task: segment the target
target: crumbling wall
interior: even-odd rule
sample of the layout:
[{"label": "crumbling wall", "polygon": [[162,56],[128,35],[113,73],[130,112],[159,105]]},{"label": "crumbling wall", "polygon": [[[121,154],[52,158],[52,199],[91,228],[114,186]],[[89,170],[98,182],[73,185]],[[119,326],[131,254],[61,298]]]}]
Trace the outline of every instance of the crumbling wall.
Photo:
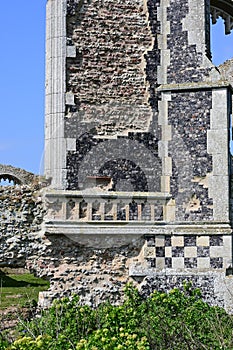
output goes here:
[{"label": "crumbling wall", "polygon": [[23,186],[0,186],[0,267],[25,267],[27,258],[30,256],[34,255],[34,251],[38,249],[37,245],[41,243],[42,239],[40,234],[41,226],[43,220],[44,210],[42,201],[42,197],[37,187],[33,186],[21,185]]},{"label": "crumbling wall", "polygon": [[26,171],[23,169],[14,167],[10,165],[8,165],[0,164],[0,182],[1,180],[1,179],[6,180],[11,180],[16,184],[24,185],[29,184],[27,185],[34,183],[34,184],[38,182],[38,176],[37,176],[30,172]]},{"label": "crumbling wall", "polygon": [[227,81],[229,81],[229,83],[233,85],[233,58],[226,61],[222,64],[218,66],[218,68],[220,71],[223,79]]},{"label": "crumbling wall", "polygon": [[[196,258],[183,258],[190,255],[190,251],[198,248],[190,245],[190,237],[185,238],[185,247],[178,246],[168,247],[155,246],[157,258],[151,253],[152,245],[148,245],[148,240],[143,237],[136,242],[120,248],[102,249],[80,247],[75,241],[64,236],[50,236],[49,239],[52,244],[45,249],[38,259],[30,259],[28,265],[32,271],[36,271],[39,276],[50,278],[50,286],[49,290],[40,294],[40,304],[44,306],[50,305],[51,301],[60,297],[75,294],[80,295],[80,302],[94,306],[107,300],[117,304],[121,303],[126,283],[132,282],[145,297],[150,295],[154,290],[167,291],[175,287],[182,288],[184,281],[191,281],[194,288],[200,288],[206,301],[213,305],[224,306],[224,285],[220,294],[216,285],[225,275],[222,269],[222,258],[208,258],[209,249],[217,249],[221,252],[223,248],[223,237],[211,237],[210,247],[199,246]],[[203,273],[198,273],[197,265],[201,268],[201,264],[210,267]],[[165,258],[165,249],[172,249],[172,258]],[[158,272],[158,260],[163,268]],[[150,252],[145,257],[145,250],[150,250]],[[185,263],[186,273],[182,272]],[[203,238],[198,241],[201,246]],[[154,239],[150,236],[150,242]],[[162,259],[165,263],[161,264]],[[163,273],[166,268],[166,274]]]},{"label": "crumbling wall", "polygon": [[112,135],[131,130],[147,130],[152,114],[149,102],[149,86],[147,62],[148,56],[147,52],[153,48],[155,39],[150,27],[148,9],[143,0],[112,1],[106,0],[101,1],[97,0],[89,1],[82,1],[68,2],[67,13],[67,40],[68,48],[75,50],[74,57],[67,59],[67,92],[74,94],[74,102],[67,111],[67,124],[72,123],[77,119],[81,123],[95,123],[98,135]]},{"label": "crumbling wall", "polygon": [[109,300],[115,303],[120,303],[126,283],[131,282],[141,291],[142,295],[147,296],[155,289],[166,291],[174,287],[182,287],[182,283],[188,280],[192,281],[194,287],[200,287],[203,293],[203,298],[213,305],[225,305],[223,289],[225,288],[224,279],[227,262],[225,257],[230,247],[229,237],[222,235],[207,235],[203,234],[178,236],[172,235],[156,235],[144,236],[122,247],[100,248],[83,247],[75,241],[75,237],[55,234],[46,236],[43,231],[42,221],[45,214],[43,203],[43,193],[46,189],[37,190],[32,186],[13,186],[9,187],[0,187],[0,267],[24,267],[33,273],[50,281],[50,286],[49,290],[40,294],[40,305],[45,306],[50,304],[54,299],[74,293],[80,295],[80,301],[94,306],[104,301]]},{"label": "crumbling wall", "polygon": [[[157,101],[158,97],[155,93],[157,70],[160,58],[160,53],[158,49],[157,36],[160,30],[160,25],[157,16],[158,1],[154,2],[150,1],[146,2],[142,0],[112,1],[107,0],[81,1],[74,1],[67,2],[67,60],[66,73],[67,83],[65,127],[65,137],[75,140],[75,146],[67,152],[67,189],[81,189],[86,176],[102,175],[111,176],[114,182],[113,188],[123,191],[127,188],[136,191],[160,191],[161,161],[158,156],[158,143],[159,131],[157,127],[158,107]],[[145,160],[142,167],[140,163],[139,159]],[[113,164],[113,169],[108,168],[109,163]],[[123,181],[123,186],[118,185]]]}]

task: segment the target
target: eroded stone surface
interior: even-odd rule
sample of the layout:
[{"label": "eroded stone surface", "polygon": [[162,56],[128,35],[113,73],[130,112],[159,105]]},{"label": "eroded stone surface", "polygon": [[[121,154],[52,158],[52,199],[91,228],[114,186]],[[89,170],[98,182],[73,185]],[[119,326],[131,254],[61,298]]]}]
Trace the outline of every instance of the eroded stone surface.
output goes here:
[{"label": "eroded stone surface", "polygon": [[[85,0],[68,5],[67,28],[67,45],[76,48],[76,58],[67,58],[67,91],[72,93],[74,97],[74,104],[68,108],[67,118],[67,125],[73,124],[78,119],[80,123],[96,124],[97,135],[109,135],[131,130],[145,130],[148,126],[152,116],[152,112],[149,103],[149,81],[147,76],[148,70],[147,64],[148,56],[147,52],[153,48],[153,44],[155,39],[151,31],[147,6],[142,0],[112,1],[100,1],[96,0],[91,2]],[[73,113],[75,108],[77,112]]]},{"label": "eroded stone surface", "polygon": [[4,180],[9,180],[14,182],[16,184],[24,185],[28,184],[37,183],[38,181],[38,176],[36,176],[32,173],[26,171],[20,168],[17,168],[10,165],[6,165],[0,164],[0,182],[2,178]]},{"label": "eroded stone surface", "polygon": [[218,67],[221,73],[223,79],[229,81],[233,86],[233,59],[229,59]]},{"label": "eroded stone surface", "polygon": [[[180,235],[142,235],[136,240],[123,246],[104,248],[86,247],[79,244],[72,235],[68,236],[55,234],[49,235],[44,235],[42,222],[45,212],[43,204],[43,193],[46,189],[37,190],[33,187],[25,186],[0,187],[0,266],[26,268],[37,276],[50,280],[50,289],[40,294],[40,305],[44,307],[49,305],[54,299],[74,293],[80,295],[80,302],[94,306],[107,300],[117,304],[122,302],[123,293],[126,283],[131,282],[141,291],[142,295],[147,296],[155,289],[166,291],[174,287],[181,287],[185,279],[193,282],[194,287],[200,287],[203,293],[203,298],[213,305],[225,305],[230,300],[225,298],[223,291],[228,280],[224,280],[225,269],[229,266],[228,256],[231,244],[229,236],[222,234],[201,234],[192,235],[188,234]],[[222,288],[222,295],[216,288]]]},{"label": "eroded stone surface", "polygon": [[[229,142],[230,92],[229,85],[209,60],[209,35],[204,0],[195,1],[187,0],[159,0],[146,2],[139,0],[114,1],[107,0],[79,1],[73,0],[65,1],[48,1],[48,28],[57,28],[58,32],[48,31],[48,78],[46,130],[46,162],[47,176],[52,176],[52,188],[55,192],[54,202],[49,204],[44,234],[41,224],[44,212],[39,192],[37,197],[29,190],[19,189],[18,197],[11,192],[6,195],[2,194],[2,264],[26,266],[32,272],[51,281],[50,290],[41,294],[41,304],[58,297],[75,293],[80,294],[81,302],[95,305],[107,299],[117,303],[121,301],[124,286],[129,281],[133,282],[145,296],[157,289],[166,291],[174,287],[181,287],[184,280],[193,280],[194,286],[201,287],[204,299],[211,303],[226,306],[230,299],[226,291],[231,284],[225,274],[232,266],[232,242],[229,218]],[[111,186],[102,191],[121,192],[142,193],[157,192],[168,196],[170,206],[152,210],[148,198],[133,212],[131,203],[120,202],[122,215],[114,227],[106,224],[109,218],[114,219],[114,211],[103,212],[103,204],[93,200],[93,206],[80,200],[81,212],[77,216],[78,204],[69,194],[61,202],[58,189],[78,191],[84,188],[89,177],[106,177],[112,179]],[[117,229],[130,236],[127,226],[132,221],[137,221],[135,227],[140,231],[139,222],[142,218],[145,225],[137,238],[131,242],[118,238],[118,247],[114,245],[114,235]],[[111,235],[111,247],[95,246],[91,240],[95,234]],[[81,229],[75,237],[75,228]],[[86,244],[80,244],[80,236]],[[63,7],[67,5],[67,14]]]}]

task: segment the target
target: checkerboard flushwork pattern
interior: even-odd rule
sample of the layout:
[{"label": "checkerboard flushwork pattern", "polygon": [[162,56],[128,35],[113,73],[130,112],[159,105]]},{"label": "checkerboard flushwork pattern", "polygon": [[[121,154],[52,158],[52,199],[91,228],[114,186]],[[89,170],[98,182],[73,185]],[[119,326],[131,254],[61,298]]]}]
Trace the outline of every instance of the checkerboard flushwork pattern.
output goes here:
[{"label": "checkerboard flushwork pattern", "polygon": [[159,236],[146,236],[146,244],[144,250],[144,256],[150,267],[154,267],[158,269],[168,268],[177,269],[184,269],[188,268],[199,269],[219,269],[223,268],[223,235],[196,236],[192,235],[182,236],[168,236],[163,235]]}]

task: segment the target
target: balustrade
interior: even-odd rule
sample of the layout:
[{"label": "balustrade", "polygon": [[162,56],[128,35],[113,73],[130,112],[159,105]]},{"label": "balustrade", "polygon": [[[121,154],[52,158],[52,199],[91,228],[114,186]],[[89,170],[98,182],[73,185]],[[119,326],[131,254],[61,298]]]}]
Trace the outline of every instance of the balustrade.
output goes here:
[{"label": "balustrade", "polygon": [[165,193],[139,192],[105,192],[65,191],[52,191],[45,194],[45,198],[47,209],[47,220],[64,221],[96,222],[119,221],[127,222],[130,221],[147,221],[151,222],[158,221],[166,221],[166,206],[171,197],[169,194]]}]

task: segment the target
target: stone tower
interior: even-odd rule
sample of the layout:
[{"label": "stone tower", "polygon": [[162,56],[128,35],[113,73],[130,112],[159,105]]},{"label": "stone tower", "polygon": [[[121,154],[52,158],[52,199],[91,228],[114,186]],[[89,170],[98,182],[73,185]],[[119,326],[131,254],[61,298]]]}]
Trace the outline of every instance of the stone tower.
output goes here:
[{"label": "stone tower", "polygon": [[153,288],[166,289],[180,285],[187,277],[196,285],[204,288],[214,295],[214,299],[228,307],[229,298],[227,289],[232,277],[227,276],[232,266],[232,233],[230,213],[230,184],[231,168],[230,143],[230,121],[232,110],[232,87],[211,62],[210,33],[210,21],[215,22],[220,15],[225,21],[227,35],[233,27],[233,0],[222,0],[47,0],[47,17],[45,155],[45,175],[52,180],[45,196],[48,210],[44,228],[48,237],[64,235],[77,245],[86,249],[115,249],[117,255],[124,246],[127,252],[125,264],[126,274],[134,281],[140,281],[140,288],[149,293]]}]

